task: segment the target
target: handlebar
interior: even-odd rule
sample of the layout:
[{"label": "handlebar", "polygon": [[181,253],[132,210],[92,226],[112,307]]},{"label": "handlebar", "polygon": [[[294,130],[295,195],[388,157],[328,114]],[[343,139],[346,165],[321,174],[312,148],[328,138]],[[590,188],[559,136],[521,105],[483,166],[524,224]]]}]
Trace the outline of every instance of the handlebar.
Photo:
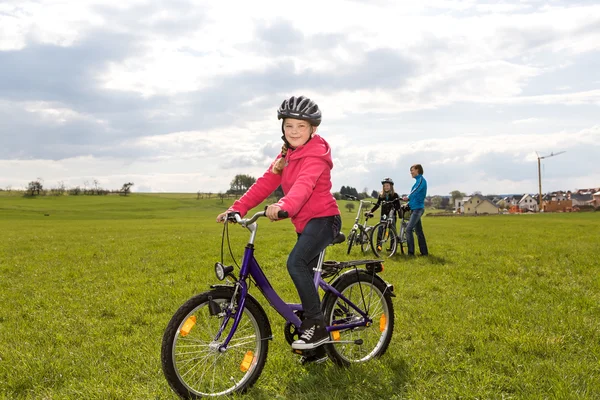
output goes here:
[{"label": "handlebar", "polygon": [[[266,216],[266,211],[261,211],[256,213],[251,217],[245,219],[241,218],[240,214],[236,212],[229,214],[228,215],[227,219],[236,222],[245,227],[253,223],[261,217]],[[288,218],[289,215],[287,211],[281,210],[278,213],[278,218],[283,219]]]}]

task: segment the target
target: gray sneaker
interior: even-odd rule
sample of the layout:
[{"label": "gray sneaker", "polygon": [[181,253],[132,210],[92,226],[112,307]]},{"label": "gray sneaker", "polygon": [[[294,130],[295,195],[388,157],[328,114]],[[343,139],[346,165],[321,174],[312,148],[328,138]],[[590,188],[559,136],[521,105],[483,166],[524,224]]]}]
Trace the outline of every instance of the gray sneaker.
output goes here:
[{"label": "gray sneaker", "polygon": [[322,320],[304,320],[300,328],[303,332],[298,340],[294,341],[292,344],[292,349],[301,350],[306,350],[313,349],[321,345],[330,340],[329,334]]}]

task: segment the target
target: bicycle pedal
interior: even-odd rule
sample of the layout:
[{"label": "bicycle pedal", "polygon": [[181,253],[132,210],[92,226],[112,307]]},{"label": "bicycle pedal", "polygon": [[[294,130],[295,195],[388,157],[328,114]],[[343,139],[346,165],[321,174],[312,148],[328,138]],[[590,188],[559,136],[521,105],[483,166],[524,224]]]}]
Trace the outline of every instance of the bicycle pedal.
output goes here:
[{"label": "bicycle pedal", "polygon": [[326,356],[320,357],[320,358],[316,356],[308,357],[304,356],[300,358],[299,362],[303,365],[310,364],[308,363],[315,364],[320,364],[325,362],[328,360],[328,356],[324,355]]}]

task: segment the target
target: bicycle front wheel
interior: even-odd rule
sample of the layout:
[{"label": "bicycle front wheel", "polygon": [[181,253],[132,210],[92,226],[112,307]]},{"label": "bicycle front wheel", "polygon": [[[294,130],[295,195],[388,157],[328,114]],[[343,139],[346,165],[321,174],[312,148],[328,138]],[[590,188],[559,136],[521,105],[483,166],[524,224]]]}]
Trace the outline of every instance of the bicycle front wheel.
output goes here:
[{"label": "bicycle front wheel", "polygon": [[348,243],[347,254],[351,254],[350,253],[356,237],[356,231],[353,229],[350,233],[348,237]]},{"label": "bicycle front wheel", "polygon": [[[384,354],[388,347],[392,337],[394,325],[394,311],[391,296],[384,282],[363,270],[358,270],[357,273],[347,273],[335,284],[335,288],[346,297],[348,301],[331,294],[325,300],[324,314],[327,324],[331,326],[365,321],[364,317],[349,305],[349,301],[368,314],[372,322],[363,326],[344,330],[332,331],[331,335],[334,341],[339,341],[339,344],[327,344],[325,348],[331,360],[338,365],[347,366],[353,363],[364,362]],[[362,340],[361,344],[356,344],[356,340]]]},{"label": "bicycle front wheel", "polygon": [[[161,351],[161,358],[164,375],[172,389],[182,398],[200,398],[204,396],[218,396],[236,392],[244,392],[257,380],[265,364],[268,351],[267,329],[268,321],[264,311],[248,298],[245,305],[239,325],[225,352],[220,352],[218,348],[228,335],[233,324],[233,312],[230,308],[234,291],[227,289],[217,289],[193,297],[180,307],[168,324],[163,337]],[[209,299],[216,303],[219,311],[216,315],[211,315],[209,308]]]},{"label": "bicycle front wheel", "polygon": [[363,254],[366,254],[369,250],[370,246],[370,240],[369,235],[365,230],[361,230],[359,238],[360,238],[361,249]]},{"label": "bicycle front wheel", "polygon": [[371,233],[371,248],[377,257],[390,257],[394,255],[397,249],[397,239],[396,232],[393,226],[390,225],[386,222],[379,222],[373,229]]}]

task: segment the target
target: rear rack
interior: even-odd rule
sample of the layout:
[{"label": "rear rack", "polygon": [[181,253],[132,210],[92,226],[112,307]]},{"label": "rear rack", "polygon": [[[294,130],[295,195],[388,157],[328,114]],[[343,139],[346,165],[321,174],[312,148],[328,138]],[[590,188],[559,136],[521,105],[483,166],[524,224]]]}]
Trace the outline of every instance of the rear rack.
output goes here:
[{"label": "rear rack", "polygon": [[354,260],[350,261],[345,261],[341,262],[335,261],[324,261],[322,265],[321,277],[326,278],[336,275],[341,271],[346,268],[355,267],[361,265],[365,265],[368,272],[373,273],[377,273],[383,271],[383,260]]}]

